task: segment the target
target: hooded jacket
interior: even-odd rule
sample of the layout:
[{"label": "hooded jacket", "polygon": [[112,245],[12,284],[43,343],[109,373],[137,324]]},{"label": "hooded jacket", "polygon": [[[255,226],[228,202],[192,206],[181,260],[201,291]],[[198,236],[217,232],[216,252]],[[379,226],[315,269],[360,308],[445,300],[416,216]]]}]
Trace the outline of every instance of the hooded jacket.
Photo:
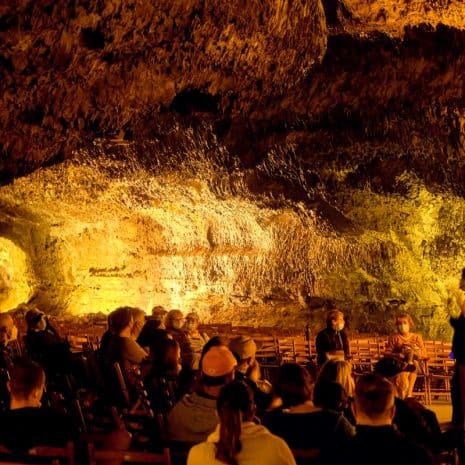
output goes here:
[{"label": "hooded jacket", "polygon": [[[268,429],[261,425],[257,425],[252,422],[243,422],[241,436],[242,450],[236,455],[238,465],[297,465],[291,451],[284,440],[270,433]],[[224,465],[224,463],[215,458],[216,448],[215,443],[219,442],[219,425],[214,432],[207,439],[207,441],[192,447],[188,456],[187,465]]]}]

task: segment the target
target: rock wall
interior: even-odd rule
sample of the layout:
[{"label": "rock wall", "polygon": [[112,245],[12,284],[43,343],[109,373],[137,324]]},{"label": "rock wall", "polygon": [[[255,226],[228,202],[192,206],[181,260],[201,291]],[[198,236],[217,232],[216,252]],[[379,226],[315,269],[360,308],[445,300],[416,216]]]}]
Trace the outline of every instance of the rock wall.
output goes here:
[{"label": "rock wall", "polygon": [[26,0],[0,5],[0,181],[0,301],[0,309],[29,298],[53,312],[107,311],[119,304],[132,304],[148,308],[155,303],[199,309],[205,318],[238,322],[292,325],[319,318],[327,300],[341,306],[351,315],[353,328],[382,332],[390,330],[394,301],[406,300],[418,324],[427,335],[447,337],[447,316],[456,310],[449,291],[465,263],[463,245],[465,183],[465,6],[460,0],[386,0],[228,1],[219,0],[107,1]]}]

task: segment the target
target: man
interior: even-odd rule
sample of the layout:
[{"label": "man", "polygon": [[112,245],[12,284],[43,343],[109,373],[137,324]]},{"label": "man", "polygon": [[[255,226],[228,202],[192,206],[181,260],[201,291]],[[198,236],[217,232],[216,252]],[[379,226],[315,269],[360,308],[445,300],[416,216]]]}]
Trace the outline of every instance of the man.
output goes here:
[{"label": "man", "polygon": [[196,444],[205,440],[209,434],[213,432],[218,422],[216,411],[216,403],[222,387],[234,379],[234,370],[237,364],[236,359],[226,346],[215,346],[210,348],[203,357],[201,365],[201,375],[199,388],[192,394],[187,394],[176,404],[168,415],[167,424],[167,432],[169,440]]},{"label": "man", "polygon": [[41,399],[43,395],[45,384],[45,374],[42,368],[34,362],[24,359],[18,359],[10,372],[10,379],[8,383],[8,387],[10,394],[10,409],[0,416],[0,443],[5,446],[13,452],[18,454],[27,452],[31,448],[38,445],[59,446],[65,446],[67,442],[76,439],[77,431],[67,416],[58,414],[50,410],[41,408]]},{"label": "man", "polygon": [[254,398],[257,408],[259,414],[264,413],[269,406],[272,400],[271,391],[272,386],[267,380],[261,379],[260,367],[255,357],[257,348],[255,342],[251,337],[242,335],[234,338],[229,343],[229,348],[235,357],[238,363],[236,370],[236,378],[245,381],[250,387],[254,394]]},{"label": "man", "polygon": [[348,338],[344,330],[345,326],[344,314],[340,310],[334,309],[327,312],[326,323],[326,328],[319,332],[316,338],[317,364],[321,366],[329,359],[338,359],[342,360],[350,358],[350,350]]},{"label": "man", "polygon": [[133,320],[133,325],[131,331],[131,338],[135,341],[137,341],[138,337],[139,337],[145,323],[145,313],[142,309],[135,307],[131,307],[131,312]]},{"label": "man", "polygon": [[194,359],[192,350],[186,333],[183,328],[185,321],[184,315],[180,309],[171,309],[168,313],[165,319],[166,323],[166,330],[179,345],[181,349],[182,367],[187,371],[192,371],[193,359]]},{"label": "man", "polygon": [[170,337],[165,328],[164,321],[165,317],[168,312],[161,306],[155,306],[152,310],[152,316],[148,317],[137,340],[138,344],[146,350],[153,352],[157,350],[157,348],[161,341]]},{"label": "man", "polygon": [[370,374],[362,377],[357,384],[355,392],[355,399],[352,407],[356,422],[356,435],[339,448],[331,452],[331,457],[324,457],[324,463],[351,465],[433,465],[433,460],[426,450],[421,447],[396,431],[392,424],[395,413],[395,390],[393,385],[385,378],[377,374]]}]

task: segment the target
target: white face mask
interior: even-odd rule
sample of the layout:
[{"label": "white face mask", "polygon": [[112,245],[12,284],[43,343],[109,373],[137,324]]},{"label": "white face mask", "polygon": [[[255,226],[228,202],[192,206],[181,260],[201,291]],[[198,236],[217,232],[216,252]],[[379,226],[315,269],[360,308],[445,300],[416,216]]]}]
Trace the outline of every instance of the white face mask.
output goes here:
[{"label": "white face mask", "polygon": [[335,329],[340,332],[341,331],[344,329],[345,325],[343,322],[339,322],[341,323],[337,323]]},{"label": "white face mask", "polygon": [[183,325],[183,320],[173,320],[172,323],[172,328],[175,329],[181,329]]},{"label": "white face mask", "polygon": [[397,325],[398,330],[400,334],[407,334],[409,331],[409,325],[404,323],[405,324],[401,324]]}]

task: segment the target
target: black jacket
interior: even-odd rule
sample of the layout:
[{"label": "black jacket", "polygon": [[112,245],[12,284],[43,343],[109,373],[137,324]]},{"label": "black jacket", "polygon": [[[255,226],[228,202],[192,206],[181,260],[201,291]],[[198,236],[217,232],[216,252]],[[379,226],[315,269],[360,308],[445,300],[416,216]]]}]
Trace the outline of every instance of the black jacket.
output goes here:
[{"label": "black jacket", "polygon": [[327,361],[326,352],[336,351],[339,350],[343,350],[345,355],[346,359],[350,357],[350,348],[348,338],[344,330],[339,332],[331,328],[326,328],[317,334],[316,341],[317,361],[318,365],[322,365]]}]

